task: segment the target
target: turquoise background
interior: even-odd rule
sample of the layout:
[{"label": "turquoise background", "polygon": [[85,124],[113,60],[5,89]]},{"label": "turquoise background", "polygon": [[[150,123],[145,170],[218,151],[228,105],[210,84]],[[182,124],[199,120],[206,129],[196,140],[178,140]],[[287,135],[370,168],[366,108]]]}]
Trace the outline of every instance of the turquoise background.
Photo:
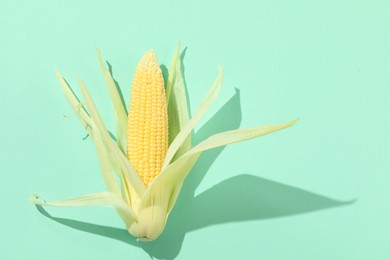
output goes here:
[{"label": "turquoise background", "polygon": [[[0,114],[1,122],[0,157],[2,205],[0,227],[0,259],[148,259],[152,256],[158,259],[390,259],[390,175],[389,103],[390,93],[390,3],[384,0],[324,1],[147,1],[2,1],[0,12]],[[78,93],[77,75],[85,80],[107,124],[113,128],[111,105],[97,61],[95,47],[100,47],[104,58],[112,64],[114,76],[121,86],[124,96],[128,98],[134,69],[141,55],[151,47],[155,50],[161,63],[169,67],[178,39],[186,49],[184,59],[185,73],[192,112],[196,109],[216,75],[218,64],[225,68],[223,88],[216,103],[195,131],[196,142],[217,131],[283,122],[300,117],[298,124],[286,130],[261,138],[204,153],[186,181],[184,189],[162,237],[153,243],[138,243],[124,231],[122,223],[114,210],[107,208],[50,208],[40,212],[27,199],[32,192],[37,192],[50,200],[103,191],[104,187],[93,144],[90,139],[83,140],[86,134],[64,98],[52,69],[58,68]]]}]

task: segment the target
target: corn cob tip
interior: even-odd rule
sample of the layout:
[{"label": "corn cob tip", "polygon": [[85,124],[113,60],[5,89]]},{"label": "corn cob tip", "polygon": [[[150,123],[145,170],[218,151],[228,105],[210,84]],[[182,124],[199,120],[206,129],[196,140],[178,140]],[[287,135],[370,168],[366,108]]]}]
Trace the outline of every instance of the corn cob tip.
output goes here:
[{"label": "corn cob tip", "polygon": [[159,67],[159,66],[156,55],[153,49],[151,49],[145,53],[142,57],[137,67],[141,69],[147,69]]}]

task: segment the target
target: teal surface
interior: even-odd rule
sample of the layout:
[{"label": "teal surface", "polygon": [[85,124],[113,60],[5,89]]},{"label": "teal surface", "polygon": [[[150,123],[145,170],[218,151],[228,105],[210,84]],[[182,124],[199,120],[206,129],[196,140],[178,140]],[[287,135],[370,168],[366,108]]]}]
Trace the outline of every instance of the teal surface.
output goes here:
[{"label": "teal surface", "polygon": [[[245,1],[48,1],[3,1],[0,10],[0,115],[1,121],[0,158],[2,210],[0,216],[0,259],[6,259],[198,259],[390,259],[390,120],[389,111],[390,89],[390,2],[377,0],[335,1]],[[79,94],[76,83],[78,75],[85,80],[107,124],[113,128],[111,105],[97,61],[95,47],[100,47],[104,58],[112,65],[114,76],[121,86],[126,100],[129,95],[134,67],[144,52],[151,48],[155,50],[161,63],[169,67],[178,39],[186,49],[184,57],[185,73],[192,114],[216,76],[218,64],[225,68],[223,88],[217,102],[195,131],[196,142],[217,131],[283,122],[300,117],[298,124],[286,130],[258,139],[207,152],[200,159],[187,180],[180,198],[170,217],[165,233],[157,241],[150,243],[136,242],[125,230],[115,211],[109,208],[49,208],[39,211],[28,200],[29,193],[36,192],[50,200],[103,191],[104,187],[93,144],[76,118],[63,96],[52,69],[58,68]]]}]

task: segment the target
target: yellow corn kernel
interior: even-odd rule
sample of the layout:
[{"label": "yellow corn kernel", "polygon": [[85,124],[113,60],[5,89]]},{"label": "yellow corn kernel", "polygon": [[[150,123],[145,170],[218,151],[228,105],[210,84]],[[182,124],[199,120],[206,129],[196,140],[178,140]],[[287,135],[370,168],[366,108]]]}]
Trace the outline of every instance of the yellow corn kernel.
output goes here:
[{"label": "yellow corn kernel", "polygon": [[142,179],[146,187],[150,184],[160,171],[168,148],[168,120],[166,98],[163,79],[162,72],[153,50],[149,50],[141,59],[135,71],[131,92],[130,106],[129,110],[128,121],[127,156],[131,163]]}]

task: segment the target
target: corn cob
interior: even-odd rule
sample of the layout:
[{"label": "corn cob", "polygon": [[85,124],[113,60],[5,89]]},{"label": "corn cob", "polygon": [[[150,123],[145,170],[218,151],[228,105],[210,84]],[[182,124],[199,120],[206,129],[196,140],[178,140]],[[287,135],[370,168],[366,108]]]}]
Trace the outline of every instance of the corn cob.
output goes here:
[{"label": "corn cob", "polygon": [[155,54],[153,50],[149,50],[142,58],[137,66],[134,76],[131,92],[131,96],[128,121],[127,156],[133,166],[140,176],[147,188],[160,171],[168,148],[168,120],[166,98],[162,73]]}]

